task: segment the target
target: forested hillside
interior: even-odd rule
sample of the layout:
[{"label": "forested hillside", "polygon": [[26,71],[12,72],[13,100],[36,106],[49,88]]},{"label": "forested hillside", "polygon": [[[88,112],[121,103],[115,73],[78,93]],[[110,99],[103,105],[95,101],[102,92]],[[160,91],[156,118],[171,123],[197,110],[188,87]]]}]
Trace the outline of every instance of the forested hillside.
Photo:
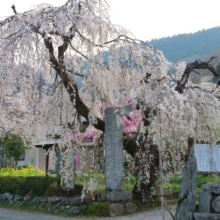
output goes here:
[{"label": "forested hillside", "polygon": [[162,51],[165,57],[169,60],[173,62],[176,62],[182,59],[196,55],[201,56],[205,54],[209,54],[213,51],[214,51],[218,48],[220,48],[220,27],[217,27],[209,29],[200,31],[192,34],[193,33],[187,34],[180,34],[176,36],[169,37],[158,39],[151,40],[150,42],[146,42],[148,43]]}]

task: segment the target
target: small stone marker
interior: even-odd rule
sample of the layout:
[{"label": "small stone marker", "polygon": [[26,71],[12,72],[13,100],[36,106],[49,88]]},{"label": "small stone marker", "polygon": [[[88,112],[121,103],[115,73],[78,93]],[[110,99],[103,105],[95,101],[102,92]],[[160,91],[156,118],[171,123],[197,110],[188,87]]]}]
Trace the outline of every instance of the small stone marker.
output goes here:
[{"label": "small stone marker", "polygon": [[110,107],[105,110],[105,173],[106,187],[106,191],[118,191],[123,190],[123,116],[122,111],[120,108],[114,107]]},{"label": "small stone marker", "polygon": [[201,191],[199,194],[199,212],[207,212],[207,213],[211,212],[212,208],[211,204],[212,202],[212,194],[209,192]]},{"label": "small stone marker", "polygon": [[183,173],[182,181],[180,186],[180,190],[179,194],[178,203],[175,215],[175,220],[186,220],[190,219],[189,213],[194,212],[196,205],[196,201],[197,181],[197,161],[195,155],[194,147],[192,147],[189,155],[188,160],[184,168]]},{"label": "small stone marker", "polygon": [[195,155],[197,159],[197,162],[198,172],[203,173],[207,173],[220,172],[220,159],[219,161],[220,155],[220,145],[212,146],[214,145],[206,144],[196,144],[195,146],[194,144],[195,150]]},{"label": "small stone marker", "polygon": [[70,167],[72,175],[71,174],[70,178],[66,183],[65,187],[68,189],[74,189],[75,169],[75,154],[73,152],[69,152],[68,155],[70,162]]}]

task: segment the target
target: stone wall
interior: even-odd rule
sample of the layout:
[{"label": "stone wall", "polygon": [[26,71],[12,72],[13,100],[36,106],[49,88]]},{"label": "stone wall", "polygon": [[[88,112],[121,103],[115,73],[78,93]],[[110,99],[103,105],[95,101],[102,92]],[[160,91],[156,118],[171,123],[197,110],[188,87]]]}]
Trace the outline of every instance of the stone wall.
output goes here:
[{"label": "stone wall", "polygon": [[[30,208],[32,208],[47,211],[51,213],[57,214],[63,212],[68,212],[68,214],[80,214],[82,211],[95,202],[92,198],[87,197],[82,200],[81,197],[70,198],[60,197],[43,197],[25,196],[17,195],[9,193],[5,193],[2,195],[0,195],[0,206],[3,204],[8,203],[12,205],[18,205],[18,206],[25,202],[30,204]],[[137,210],[137,206],[134,202],[130,201],[125,201],[121,202],[117,201],[118,202],[112,202],[109,206],[109,210],[110,216],[115,216],[120,215],[125,213],[134,212]]]},{"label": "stone wall", "polygon": [[208,183],[210,184],[206,184],[202,185],[202,187],[203,191],[200,192],[199,197],[199,212],[195,213],[191,213],[191,219],[200,220],[220,220],[220,183]]}]

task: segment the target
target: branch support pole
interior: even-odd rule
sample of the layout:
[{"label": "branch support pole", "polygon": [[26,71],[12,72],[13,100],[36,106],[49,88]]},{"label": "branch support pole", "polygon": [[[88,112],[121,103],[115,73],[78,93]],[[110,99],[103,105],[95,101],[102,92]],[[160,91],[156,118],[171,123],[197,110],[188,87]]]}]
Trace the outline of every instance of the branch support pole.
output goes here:
[{"label": "branch support pole", "polygon": [[[159,131],[158,136],[158,143],[159,159],[160,176],[160,188],[161,196],[160,194],[161,202],[161,210],[162,220],[165,220],[164,209],[164,197],[163,193],[164,195],[163,186],[163,181],[162,164],[162,156],[161,145],[162,147],[161,138],[161,131],[159,119],[159,111],[157,111],[157,121],[158,133]],[[160,84],[158,80],[157,82],[157,87],[158,85],[157,92],[157,107],[158,105],[160,89]]]}]

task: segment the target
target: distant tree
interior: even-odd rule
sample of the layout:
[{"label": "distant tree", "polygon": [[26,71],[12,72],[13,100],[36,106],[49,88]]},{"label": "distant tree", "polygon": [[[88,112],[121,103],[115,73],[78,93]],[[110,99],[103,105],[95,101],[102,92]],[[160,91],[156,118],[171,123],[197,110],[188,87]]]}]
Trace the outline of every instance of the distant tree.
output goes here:
[{"label": "distant tree", "polygon": [[25,143],[21,136],[14,134],[7,134],[3,139],[1,145],[2,143],[2,148],[1,153],[3,156],[3,166],[16,166],[18,161],[23,154],[25,154],[25,150],[29,149],[30,143],[28,142]]},{"label": "distant tree", "polygon": [[220,47],[219,36],[220,32],[220,28],[218,27],[214,27],[216,28],[211,28],[207,30],[202,30],[195,33],[184,34],[180,34],[175,36],[158,39],[154,39],[148,42],[146,43],[148,43],[162,51],[163,51],[164,56],[169,60],[173,62],[178,62],[178,61],[194,55],[198,55],[201,56],[204,54],[209,54],[213,51]]}]

